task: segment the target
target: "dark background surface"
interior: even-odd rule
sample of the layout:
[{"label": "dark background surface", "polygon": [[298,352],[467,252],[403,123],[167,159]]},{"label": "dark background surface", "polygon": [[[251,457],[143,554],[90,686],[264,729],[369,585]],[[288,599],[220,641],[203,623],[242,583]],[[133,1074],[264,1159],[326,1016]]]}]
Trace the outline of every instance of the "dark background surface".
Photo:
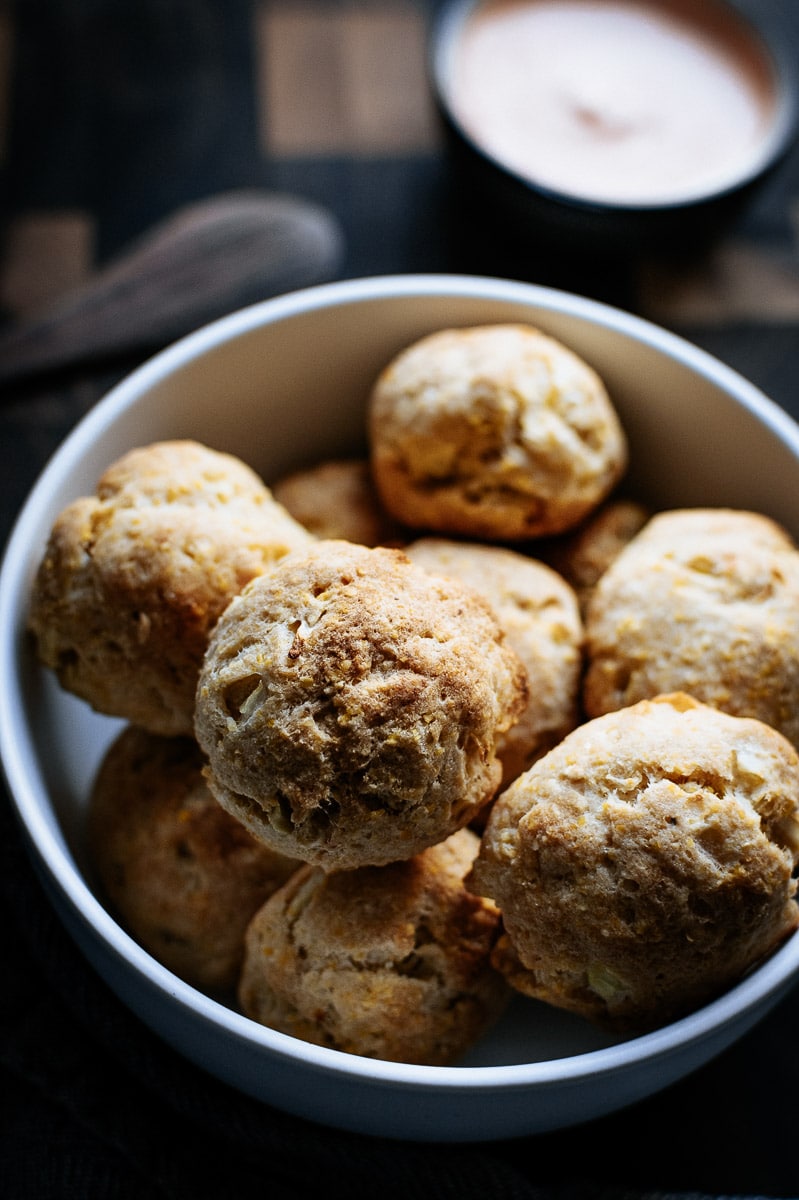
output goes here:
[{"label": "dark background surface", "polygon": [[[487,221],[456,237],[463,213],[423,87],[422,40],[437,5],[400,0],[257,3],[246,0],[0,0],[0,301],[6,326],[37,312],[113,257],[153,223],[190,201],[241,188],[289,192],[324,205],[337,216],[346,241],[339,277],[415,271],[480,271],[569,286],[651,317],[718,355],[799,417],[799,153],[794,152],[713,252],[680,265],[666,259],[558,270],[515,245],[497,246]],[[283,1115],[235,1094],[172,1054],[117,1002],[72,947],[39,888],[5,800],[0,807],[0,963],[0,1194],[4,1197],[287,1197],[317,1190],[322,1196],[592,1196],[630,1191],[799,1196],[796,1132],[799,1115],[799,993],[794,992],[743,1041],[696,1075],[630,1110],[573,1130],[491,1146],[425,1147],[338,1134]],[[0,544],[39,471],[67,431],[132,363],[105,364],[4,391],[0,408]],[[366,100],[350,96],[352,56],[389,31],[393,50]],[[781,33],[799,62],[799,7],[794,0],[763,0],[755,6]],[[299,45],[305,70],[270,80],[278,37],[286,55]],[[296,26],[297,12],[318,22]]]}]

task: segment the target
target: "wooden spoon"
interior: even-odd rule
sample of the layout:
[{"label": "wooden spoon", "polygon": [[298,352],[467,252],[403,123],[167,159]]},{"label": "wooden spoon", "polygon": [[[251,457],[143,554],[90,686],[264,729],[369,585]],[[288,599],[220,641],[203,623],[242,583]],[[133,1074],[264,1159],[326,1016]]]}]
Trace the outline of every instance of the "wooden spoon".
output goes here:
[{"label": "wooden spoon", "polygon": [[342,256],[343,240],[338,224],[328,211],[294,196],[243,190],[223,194],[178,210],[42,315],[10,326],[0,332],[0,387],[29,381],[42,374],[75,367],[90,360],[110,360],[152,351],[234,309],[287,291],[333,278]]}]

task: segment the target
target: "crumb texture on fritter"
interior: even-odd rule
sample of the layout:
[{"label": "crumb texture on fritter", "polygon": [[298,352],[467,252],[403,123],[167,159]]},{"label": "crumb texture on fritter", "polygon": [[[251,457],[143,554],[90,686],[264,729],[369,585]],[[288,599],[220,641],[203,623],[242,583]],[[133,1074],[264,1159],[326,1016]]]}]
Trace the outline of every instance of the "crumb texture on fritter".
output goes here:
[{"label": "crumb texture on fritter", "polygon": [[407,526],[443,533],[455,533],[487,540],[512,541],[554,533],[573,527],[608,495],[627,467],[627,443],[617,413],[599,376],[577,354],[535,328],[520,323],[443,330],[419,340],[397,356],[378,377],[369,402],[369,445],[375,483],[386,509]]},{"label": "crumb texture on fritter", "polygon": [[104,471],[94,496],[78,498],[55,521],[34,582],[29,619],[41,661],[55,671],[61,685],[101,711],[164,735],[191,735],[197,675],[211,628],[234,594],[288,551],[313,541],[311,535],[278,504],[256,474],[240,460],[185,439],[158,443],[131,451]]},{"label": "crumb texture on fritter", "polygon": [[398,550],[358,546],[342,541],[323,541],[285,558],[272,572],[253,581],[229,606],[214,631],[199,680],[196,709],[196,735],[209,760],[208,780],[219,801],[276,850],[329,869],[346,869],[408,858],[465,825],[495,792],[500,776],[496,739],[519,717],[526,699],[526,672],[505,639],[487,602],[460,582],[431,575]]},{"label": "crumb texture on fritter", "polygon": [[734,715],[755,717],[775,727],[799,747],[799,554],[788,534],[771,519],[748,511],[701,508],[660,512],[628,543],[599,581],[586,614],[586,673],[583,704],[591,717],[667,692],[681,690]]},{"label": "crumb texture on fritter", "polygon": [[88,815],[87,832],[91,861],[103,891],[125,928],[152,956],[190,984],[214,993],[229,993],[237,984],[244,951],[244,934],[249,919],[277,888],[286,882],[298,865],[263,846],[216,802],[202,776],[203,758],[194,740],[187,738],[163,738],[130,725],[115,739],[104,756],[93,787]]},{"label": "crumb texture on fritter", "polygon": [[546,565],[509,548],[427,536],[411,543],[404,548],[411,560],[433,572],[452,576],[481,592],[488,600],[508,641],[524,665],[528,679],[528,701],[518,721],[498,739],[498,752],[503,768],[503,788],[577,725],[580,715],[583,627],[574,591],[560,575]]},{"label": "crumb texture on fritter", "polygon": [[652,515],[649,509],[637,500],[625,497],[612,497],[588,516],[577,528],[538,547],[543,559],[560,574],[575,589],[581,613],[585,613],[598,581],[621,551],[643,527]]},{"label": "crumb texture on fritter", "polygon": [[409,535],[383,508],[373,483],[369,461],[364,458],[326,461],[292,472],[272,484],[273,495],[293,516],[315,536],[322,539],[341,539],[369,546],[401,546]]},{"label": "crumb texture on fritter", "polygon": [[783,736],[758,720],[730,716],[680,693],[623,709],[583,724],[509,787],[494,803],[469,886],[495,900],[503,914],[504,932],[493,961],[517,990],[621,1030],[647,1028],[681,1015],[722,992],[771,951],[798,925],[794,872],[799,856],[799,756]]},{"label": "crumb texture on fritter", "polygon": [[445,1065],[460,1057],[499,1015],[508,999],[508,987],[489,963],[500,917],[493,903],[470,894],[462,883],[479,844],[472,832],[463,830],[405,862],[327,875],[320,868],[304,867],[260,909],[249,927],[239,997],[243,1011],[254,1020],[304,1040],[353,1054],[393,1061]]}]

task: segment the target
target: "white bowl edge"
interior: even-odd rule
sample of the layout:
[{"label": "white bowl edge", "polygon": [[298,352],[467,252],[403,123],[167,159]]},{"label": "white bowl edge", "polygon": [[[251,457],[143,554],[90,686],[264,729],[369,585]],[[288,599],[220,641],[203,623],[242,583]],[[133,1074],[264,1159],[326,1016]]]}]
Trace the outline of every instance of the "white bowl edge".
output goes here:
[{"label": "white bowl edge", "polygon": [[[75,463],[142,393],[203,350],[234,340],[252,329],[334,303],[347,304],[383,297],[467,296],[514,306],[541,305],[554,314],[575,315],[653,346],[730,392],[799,460],[799,429],[786,414],[737,373],[685,341],[638,318],[600,304],[532,285],[470,277],[408,275],[324,285],[247,308],[195,333],[153,358],[110,392],[76,427],[42,472],[18,518],[3,558],[0,586],[5,605],[0,624],[0,755],[12,799],[39,868],[66,924],[94,964],[139,1015],[201,1065],[252,1094],[301,1114],[364,1132],[448,1140],[512,1136],[582,1120],[639,1098],[652,1088],[651,1072],[657,1072],[659,1086],[676,1078],[690,1065],[697,1066],[727,1045],[783,994],[799,968],[799,939],[792,938],[772,958],[718,1000],[680,1022],[619,1045],[544,1062],[492,1066],[420,1067],[358,1058],[298,1042],[257,1025],[194,991],[149,957],[116,924],[91,891],[52,815],[42,808],[37,786],[41,781],[34,746],[25,722],[25,692],[22,684],[24,615],[38,547],[49,518],[45,496],[54,508]],[[258,1048],[255,1074],[243,1082],[239,1071],[225,1060],[225,1044],[198,1050],[190,1036],[208,1038],[211,1028]],[[303,1088],[312,1078],[323,1094],[311,1097],[287,1086],[284,1075],[298,1069]],[[341,1088],[368,1089],[368,1100],[340,1107]],[[574,1089],[585,1091],[587,1078],[595,1090],[594,1105],[575,1104]],[[553,1090],[562,1089],[565,1100],[557,1103]],[[517,1124],[509,1117],[509,1104],[515,1105]],[[498,1093],[509,1101],[494,1109]]]}]

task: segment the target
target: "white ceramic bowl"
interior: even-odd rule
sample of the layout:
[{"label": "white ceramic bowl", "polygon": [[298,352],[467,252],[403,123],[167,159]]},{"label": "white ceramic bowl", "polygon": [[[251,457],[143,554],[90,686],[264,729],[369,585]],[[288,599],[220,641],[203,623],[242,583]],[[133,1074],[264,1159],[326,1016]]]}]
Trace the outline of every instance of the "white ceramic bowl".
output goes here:
[{"label": "white ceramic bowl", "polygon": [[717,1001],[664,1029],[623,1042],[608,1038],[576,1018],[520,998],[463,1065],[443,1068],[391,1064],[308,1045],[250,1022],[184,984],[137,946],[113,920],[90,884],[82,821],[93,772],[120,723],[93,714],[36,666],[23,630],[31,580],[53,519],[68,500],[92,490],[101,471],[125,450],[157,439],[190,436],[249,460],[269,481],[294,466],[364,448],[364,405],[373,378],[394,353],[427,332],[448,326],[504,321],[529,321],[561,339],[592,363],[607,383],[632,442],[631,484],[642,497],[660,506],[709,504],[748,507],[769,513],[799,536],[799,427],[738,374],[672,335],[629,315],[564,293],[498,280],[442,276],[399,276],[333,284],[278,298],[232,315],[192,335],[154,358],[111,392],[73,431],[41,476],[18,520],[7,550],[0,584],[0,751],[11,794],[44,885],[68,929],[93,965],[134,1012],[186,1057],[243,1091],[295,1114],[356,1131],[421,1140],[479,1140],[540,1132],[590,1119],[650,1094],[699,1066],[739,1037],[783,995],[799,972],[799,937],[793,937],[770,959]]}]

